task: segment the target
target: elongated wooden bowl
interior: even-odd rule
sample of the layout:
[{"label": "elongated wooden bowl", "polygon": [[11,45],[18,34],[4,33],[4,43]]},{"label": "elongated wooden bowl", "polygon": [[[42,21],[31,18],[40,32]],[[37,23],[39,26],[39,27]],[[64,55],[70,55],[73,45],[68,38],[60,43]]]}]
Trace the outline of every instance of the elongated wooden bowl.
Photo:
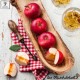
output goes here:
[{"label": "elongated wooden bowl", "polygon": [[[46,68],[50,70],[48,71],[50,71],[57,74],[62,74],[70,70],[74,64],[74,59],[72,55],[69,50],[65,44],[62,40],[57,31],[56,31],[49,18],[41,2],[41,0],[11,0],[11,4],[16,7],[17,10],[23,22],[23,25],[27,34],[32,42],[34,46],[41,61]],[[30,29],[30,22],[31,22],[24,14],[24,10],[25,6],[29,3],[30,3],[33,2],[39,4],[39,5],[42,10],[42,18],[43,18],[47,21],[48,27],[48,31],[54,34],[56,38],[57,42],[57,44],[56,48],[61,51],[62,51],[65,58],[64,62],[60,65],[54,66],[56,65],[51,64],[54,63],[47,60],[44,58],[44,54],[42,53],[44,53],[44,49],[41,48],[38,44],[37,39],[34,33],[32,33],[32,31]]]}]

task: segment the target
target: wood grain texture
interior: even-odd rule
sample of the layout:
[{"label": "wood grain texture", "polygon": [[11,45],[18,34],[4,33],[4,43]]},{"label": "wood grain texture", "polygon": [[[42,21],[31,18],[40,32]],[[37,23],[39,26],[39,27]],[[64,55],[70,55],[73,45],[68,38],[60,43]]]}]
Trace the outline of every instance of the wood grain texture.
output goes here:
[{"label": "wood grain texture", "polygon": [[[32,73],[28,72],[24,73],[19,72],[19,65],[16,64],[15,59],[16,53],[11,51],[10,49],[9,51],[9,48],[12,44],[13,46],[13,42],[10,36],[11,31],[10,30],[8,26],[8,20],[12,19],[15,20],[16,24],[18,21],[18,19],[19,17],[16,10],[11,6],[10,9],[4,9],[0,10],[0,80],[35,80],[35,78]],[[4,73],[4,68],[7,63],[10,63],[8,62],[13,62],[17,65],[18,71],[18,73],[16,77],[14,78],[10,78],[5,76]],[[5,14],[6,11],[6,16]]]},{"label": "wood grain texture", "polygon": [[[18,11],[19,14],[23,22],[24,27],[26,32],[31,40],[35,48],[40,59],[46,68],[47,67],[50,71],[51,69],[51,72],[59,74],[62,74],[70,70],[74,64],[74,59],[72,55],[67,47],[60,37],[59,35],[52,24],[44,8],[41,2],[41,0],[16,0],[18,1],[14,0],[14,4],[15,2],[16,4],[15,6],[12,2],[12,5],[14,5]],[[40,7],[42,11],[42,18],[43,18],[47,21],[48,27],[48,31],[54,34],[56,38],[57,42],[57,44],[56,48],[61,51],[63,52],[65,59],[63,64],[59,66],[59,65],[56,66],[49,63],[53,63],[48,61],[44,58],[43,52],[44,54],[44,50],[39,47],[41,46],[38,45],[36,36],[34,35],[30,29],[30,22],[31,22],[24,14],[24,9],[27,4],[31,2],[34,2],[38,4],[39,4]]]}]

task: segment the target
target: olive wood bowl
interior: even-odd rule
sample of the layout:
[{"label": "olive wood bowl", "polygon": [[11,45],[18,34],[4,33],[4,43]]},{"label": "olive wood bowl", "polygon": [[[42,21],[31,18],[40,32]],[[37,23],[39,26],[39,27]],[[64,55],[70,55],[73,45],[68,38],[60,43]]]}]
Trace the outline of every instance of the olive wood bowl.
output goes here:
[{"label": "olive wood bowl", "polygon": [[[63,74],[70,70],[74,64],[74,58],[69,50],[63,41],[58,33],[55,29],[50,20],[49,16],[47,14],[45,9],[42,4],[41,0],[10,0],[11,4],[16,8],[20,16],[22,21],[23,21],[23,25],[26,32],[30,39],[33,44],[34,47],[37,52],[37,54],[39,57],[39,58],[45,67],[50,71],[57,74]],[[26,5],[30,3],[33,3],[31,2],[37,3],[40,7],[42,11],[42,16],[40,17],[44,18],[47,22],[48,26],[48,31],[55,35],[57,42],[56,46],[55,46],[58,50],[62,51],[63,54],[65,59],[64,60],[62,64],[60,65],[54,65],[52,61],[50,61],[46,60],[44,56],[45,50],[41,48],[38,44],[37,40],[37,36],[31,31],[30,26],[31,20],[27,18],[24,14],[24,10]]]}]

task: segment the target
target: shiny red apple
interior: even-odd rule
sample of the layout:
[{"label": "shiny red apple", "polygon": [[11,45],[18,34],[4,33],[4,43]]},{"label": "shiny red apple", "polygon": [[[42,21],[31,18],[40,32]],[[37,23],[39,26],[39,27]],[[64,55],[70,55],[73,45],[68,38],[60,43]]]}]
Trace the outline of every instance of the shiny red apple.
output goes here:
[{"label": "shiny red apple", "polygon": [[40,34],[47,31],[47,22],[42,18],[38,18],[34,20],[33,20],[31,24],[31,29],[34,33],[39,34]]},{"label": "shiny red apple", "polygon": [[52,48],[48,48],[50,49],[46,52],[45,57],[47,60],[54,61],[57,50],[56,48],[50,47]]},{"label": "shiny red apple", "polygon": [[38,42],[41,47],[47,49],[51,47],[55,46],[56,42],[56,38],[55,38],[54,34],[53,34],[50,32],[45,32],[41,34],[38,38]]},{"label": "shiny red apple", "polygon": [[54,63],[55,65],[60,64],[63,62],[64,58],[63,53],[61,51],[57,51],[57,54],[56,52]]},{"label": "shiny red apple", "polygon": [[41,14],[41,10],[38,4],[34,3],[29,3],[31,4],[26,5],[24,11],[24,13],[28,18],[33,19],[39,17]]}]

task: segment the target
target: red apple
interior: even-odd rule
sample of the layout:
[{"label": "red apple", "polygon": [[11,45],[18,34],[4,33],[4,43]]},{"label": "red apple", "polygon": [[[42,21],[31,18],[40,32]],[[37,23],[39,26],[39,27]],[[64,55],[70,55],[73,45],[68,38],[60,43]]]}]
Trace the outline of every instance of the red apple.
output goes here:
[{"label": "red apple", "polygon": [[64,57],[61,51],[57,51],[57,54],[56,52],[54,63],[55,65],[60,64],[63,62],[64,58]]},{"label": "red apple", "polygon": [[41,14],[41,10],[38,4],[34,3],[29,3],[31,4],[26,5],[24,11],[24,13],[28,18],[33,19],[39,17]]},{"label": "red apple", "polygon": [[15,77],[17,73],[17,68],[15,64],[16,63],[8,63],[4,68],[4,74],[7,76],[11,77]]},{"label": "red apple", "polygon": [[45,57],[48,61],[49,60],[54,61],[57,50],[56,48],[48,48],[50,49],[46,52]]},{"label": "red apple", "polygon": [[47,49],[54,46],[56,43],[56,39],[54,35],[50,32],[45,32],[41,34],[38,38],[38,42],[41,47]]},{"label": "red apple", "polygon": [[33,20],[31,24],[31,29],[34,33],[39,34],[43,33],[43,32],[47,31],[47,25],[46,21],[42,18],[38,18],[34,20]]},{"label": "red apple", "polygon": [[24,65],[24,66],[28,65],[29,61],[29,57],[28,54],[27,54],[24,52],[18,52],[15,58],[15,61],[20,65]]}]

